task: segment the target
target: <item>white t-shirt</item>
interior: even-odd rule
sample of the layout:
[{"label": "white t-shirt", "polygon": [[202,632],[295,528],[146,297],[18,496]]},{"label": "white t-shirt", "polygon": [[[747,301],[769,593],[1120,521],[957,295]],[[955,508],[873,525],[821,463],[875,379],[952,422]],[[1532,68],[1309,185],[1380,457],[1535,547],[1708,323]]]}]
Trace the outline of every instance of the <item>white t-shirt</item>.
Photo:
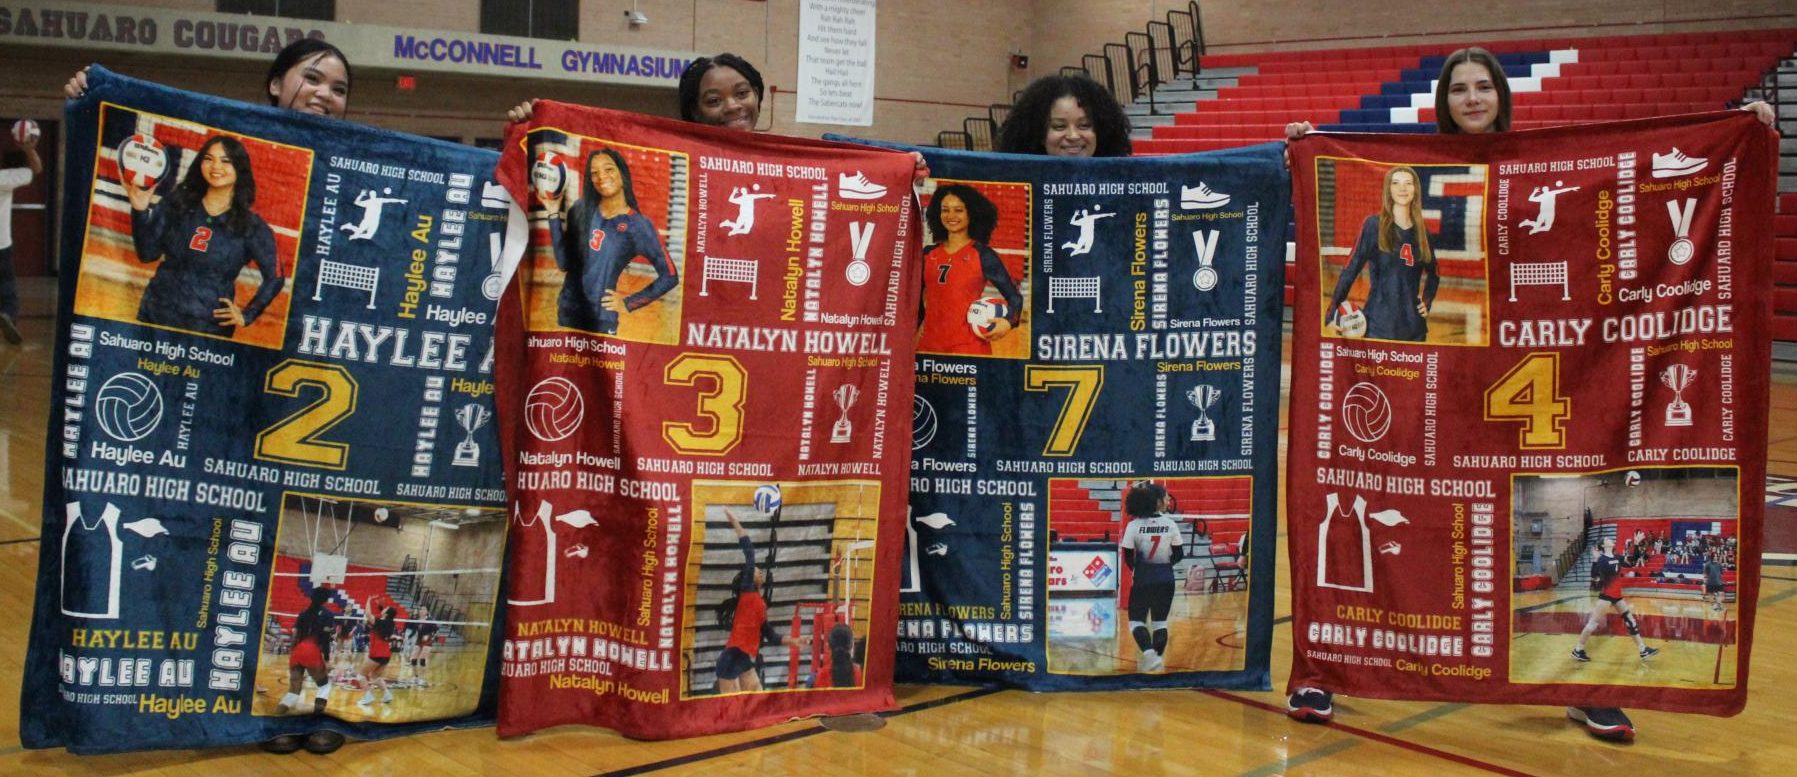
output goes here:
[{"label": "white t-shirt", "polygon": [[32,183],[33,174],[29,167],[0,169],[0,249],[10,248],[12,244],[11,222],[14,190]]}]

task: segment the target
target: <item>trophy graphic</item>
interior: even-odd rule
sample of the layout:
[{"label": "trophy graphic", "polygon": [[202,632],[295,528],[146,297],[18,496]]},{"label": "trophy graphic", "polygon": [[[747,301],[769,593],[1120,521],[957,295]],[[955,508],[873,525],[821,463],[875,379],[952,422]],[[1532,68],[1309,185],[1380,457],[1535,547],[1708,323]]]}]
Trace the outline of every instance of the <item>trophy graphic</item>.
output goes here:
[{"label": "trophy graphic", "polygon": [[852,426],[847,416],[848,410],[857,399],[860,391],[852,384],[842,384],[833,393],[833,397],[842,414],[840,418],[834,422],[830,439],[831,443],[847,443],[851,440]]},{"label": "trophy graphic", "polygon": [[1695,375],[1695,369],[1681,363],[1674,363],[1661,371],[1660,376],[1662,383],[1674,391],[1674,399],[1665,407],[1665,425],[1669,427],[1684,427],[1693,425],[1692,408],[1682,398],[1682,391],[1689,386]]},{"label": "trophy graphic", "polygon": [[1185,396],[1199,412],[1199,416],[1191,425],[1190,440],[1194,442],[1212,441],[1216,439],[1215,423],[1207,415],[1208,410],[1221,396],[1221,390],[1206,384],[1200,384],[1187,391]]},{"label": "trophy graphic", "polygon": [[490,420],[491,412],[475,403],[468,403],[456,412],[456,419],[467,434],[467,439],[457,444],[454,450],[452,465],[468,467],[479,466],[480,447],[473,439],[474,432]]}]

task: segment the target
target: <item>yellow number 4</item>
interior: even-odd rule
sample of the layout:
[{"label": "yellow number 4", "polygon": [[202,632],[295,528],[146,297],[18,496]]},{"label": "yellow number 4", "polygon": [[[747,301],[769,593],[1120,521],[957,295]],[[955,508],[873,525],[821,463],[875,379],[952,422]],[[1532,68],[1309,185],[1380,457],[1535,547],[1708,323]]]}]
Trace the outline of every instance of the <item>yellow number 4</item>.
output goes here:
[{"label": "yellow number 4", "polygon": [[1045,392],[1054,387],[1066,387],[1070,390],[1043,451],[1044,456],[1066,457],[1072,455],[1079,444],[1104,381],[1104,365],[1055,366],[1029,365],[1025,367],[1026,391]]},{"label": "yellow number 4", "polygon": [[1558,386],[1560,359],[1559,353],[1530,353],[1485,392],[1485,420],[1490,421],[1520,421],[1519,446],[1523,449],[1560,449],[1566,446],[1564,424],[1571,416],[1571,400],[1560,395]]}]

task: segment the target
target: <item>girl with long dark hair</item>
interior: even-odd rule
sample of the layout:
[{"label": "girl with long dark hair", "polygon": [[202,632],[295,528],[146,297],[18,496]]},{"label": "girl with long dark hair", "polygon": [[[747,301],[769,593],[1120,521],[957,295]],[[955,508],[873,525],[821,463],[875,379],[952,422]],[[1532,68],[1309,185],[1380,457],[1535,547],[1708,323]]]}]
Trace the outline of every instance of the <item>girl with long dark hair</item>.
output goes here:
[{"label": "girl with long dark hair", "polygon": [[[128,175],[120,178],[131,206],[133,244],[140,262],[162,262],[146,287],[137,311],[139,321],[230,338],[238,327],[252,323],[284,287],[275,253],[274,232],[252,209],[257,193],[250,157],[242,143],[229,136],[215,135],[203,143],[184,177],[169,194],[153,206],[151,190],[136,186]],[[260,273],[260,285],[251,300],[241,307],[236,300],[236,281],[242,266],[252,263]]]}]

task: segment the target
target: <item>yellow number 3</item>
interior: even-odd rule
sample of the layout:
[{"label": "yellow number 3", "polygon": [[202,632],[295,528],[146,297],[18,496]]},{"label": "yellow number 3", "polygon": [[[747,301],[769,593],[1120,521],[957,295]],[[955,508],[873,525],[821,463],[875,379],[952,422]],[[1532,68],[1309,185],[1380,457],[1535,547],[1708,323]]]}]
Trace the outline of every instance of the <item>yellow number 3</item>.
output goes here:
[{"label": "yellow number 3", "polygon": [[697,406],[699,418],[707,420],[704,424],[681,421],[664,421],[662,427],[663,437],[675,451],[689,455],[720,456],[729,452],[741,442],[743,430],[743,410],[746,386],[746,370],[732,357],[706,354],[686,353],[671,361],[665,369],[664,378],[666,384],[691,387],[698,386],[701,380],[709,382],[711,387],[699,391]]},{"label": "yellow number 3", "polygon": [[1489,421],[1522,421],[1522,428],[1519,434],[1519,446],[1523,449],[1560,449],[1566,446],[1564,424],[1571,416],[1571,400],[1558,394],[1558,384],[1560,357],[1558,353],[1531,353],[1488,389],[1485,395],[1485,418]]}]

